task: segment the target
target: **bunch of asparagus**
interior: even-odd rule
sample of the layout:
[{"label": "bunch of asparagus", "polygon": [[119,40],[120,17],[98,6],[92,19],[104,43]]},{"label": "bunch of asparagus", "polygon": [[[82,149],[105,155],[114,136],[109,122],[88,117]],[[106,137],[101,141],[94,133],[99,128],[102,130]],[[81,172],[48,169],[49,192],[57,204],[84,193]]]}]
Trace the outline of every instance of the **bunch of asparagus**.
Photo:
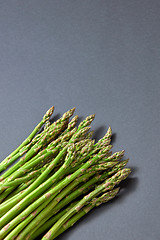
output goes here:
[{"label": "bunch of asparagus", "polygon": [[[0,239],[10,240],[13,239],[20,240],[35,239],[43,234],[42,240],[50,239],[54,239],[63,232],[70,227],[93,208],[114,198],[119,191],[119,187],[115,187],[130,174],[131,170],[128,168],[124,168],[129,159],[118,161],[124,157],[124,151],[120,151],[112,154],[111,149],[113,145],[110,145],[112,132],[110,126],[104,137],[96,143],[92,138],[93,133],[90,129],[90,125],[96,115],[90,115],[76,127],[78,116],[71,118],[76,108],[74,108],[64,113],[62,117],[55,122],[51,123],[50,119],[55,107],[51,107],[43,117],[42,121],[37,125],[33,131],[21,145],[0,163],[0,172],[2,172],[0,179]],[[6,172],[3,171],[16,161]]]}]

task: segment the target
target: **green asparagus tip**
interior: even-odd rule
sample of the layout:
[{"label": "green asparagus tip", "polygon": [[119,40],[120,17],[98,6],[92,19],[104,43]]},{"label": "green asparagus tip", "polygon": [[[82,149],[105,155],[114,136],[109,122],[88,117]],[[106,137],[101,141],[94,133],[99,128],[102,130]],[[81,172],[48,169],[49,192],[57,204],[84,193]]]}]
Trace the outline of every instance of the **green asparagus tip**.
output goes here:
[{"label": "green asparagus tip", "polygon": [[52,106],[45,114],[43,118],[44,119],[49,119],[53,113],[54,111],[54,106]]},{"label": "green asparagus tip", "polygon": [[129,158],[127,159],[120,162],[120,164],[123,166],[121,167],[125,167],[127,164],[129,160]]},{"label": "green asparagus tip", "polygon": [[71,121],[77,122],[79,117],[77,114],[76,117],[75,115]]},{"label": "green asparagus tip", "polygon": [[117,188],[116,188],[110,191],[105,193],[100,197],[99,196],[100,201],[100,205],[101,203],[105,203],[105,202],[110,200],[116,196],[120,189],[119,187]]},{"label": "green asparagus tip", "polygon": [[131,173],[131,169],[130,168],[126,168],[119,171],[121,171],[122,180],[126,179],[129,175]]},{"label": "green asparagus tip", "polygon": [[71,109],[64,113],[62,117],[64,119],[68,119],[74,114],[75,108],[75,107]]},{"label": "green asparagus tip", "polygon": [[105,136],[108,138],[111,138],[112,134],[112,130],[110,126],[109,127]]}]

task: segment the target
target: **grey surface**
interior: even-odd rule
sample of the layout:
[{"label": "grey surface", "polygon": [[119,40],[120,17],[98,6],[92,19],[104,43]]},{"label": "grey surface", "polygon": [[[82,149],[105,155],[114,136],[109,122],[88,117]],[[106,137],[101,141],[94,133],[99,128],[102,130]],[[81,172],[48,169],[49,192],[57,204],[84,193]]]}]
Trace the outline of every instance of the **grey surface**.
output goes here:
[{"label": "grey surface", "polygon": [[96,130],[96,138],[102,137],[110,124],[114,133],[114,150],[126,149],[126,156],[131,158],[128,166],[132,167],[133,173],[125,184],[120,196],[110,204],[98,208],[81,221],[75,227],[58,239],[79,240],[102,240],[106,239],[117,240],[158,240],[160,233],[159,227],[160,193],[159,185],[160,181],[159,137],[160,99],[159,95],[160,85],[160,1],[139,0],[135,1],[87,1],[57,1],[11,1],[0,1],[0,121],[1,125],[0,136],[0,159],[2,159],[18,145],[30,132],[39,121],[44,112],[52,105],[56,106],[55,114],[61,114],[73,106],[77,108],[76,113],[83,117],[92,113],[96,113],[96,118],[92,128]]}]

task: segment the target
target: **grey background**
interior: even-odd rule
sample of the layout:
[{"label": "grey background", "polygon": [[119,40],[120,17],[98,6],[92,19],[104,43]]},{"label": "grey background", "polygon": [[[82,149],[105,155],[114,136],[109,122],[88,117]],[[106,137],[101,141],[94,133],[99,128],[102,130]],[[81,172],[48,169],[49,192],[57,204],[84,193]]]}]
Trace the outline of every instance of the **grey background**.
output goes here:
[{"label": "grey background", "polygon": [[84,118],[87,114],[96,113],[96,118],[93,124],[96,139],[104,135],[110,124],[114,133],[114,151],[126,149],[126,157],[131,158],[128,166],[132,168],[133,172],[129,179],[124,184],[120,196],[111,203],[94,210],[72,229],[58,239],[79,240],[85,239],[138,240],[158,240],[160,234],[159,225],[160,219],[159,214],[160,184],[159,139],[160,96],[159,98],[160,82],[160,1],[138,0],[133,1],[123,0],[111,1],[107,0],[97,1],[91,0],[79,1],[75,0],[63,1],[58,0],[32,1],[6,1],[0,1],[0,122],[1,126],[0,133],[0,159],[2,159],[14,149],[30,132],[40,120],[43,114],[50,106],[55,105],[55,114],[61,114],[75,105],[77,114]]}]

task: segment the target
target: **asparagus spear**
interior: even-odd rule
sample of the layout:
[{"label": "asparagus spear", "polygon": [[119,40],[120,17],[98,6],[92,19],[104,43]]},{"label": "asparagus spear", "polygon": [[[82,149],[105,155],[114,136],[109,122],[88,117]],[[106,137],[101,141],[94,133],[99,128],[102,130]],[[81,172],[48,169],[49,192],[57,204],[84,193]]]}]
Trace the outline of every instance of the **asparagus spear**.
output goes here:
[{"label": "asparagus spear", "polygon": [[66,140],[70,139],[75,132],[76,130],[76,128],[75,128],[68,132],[62,136],[61,136],[54,141],[49,144],[46,148],[41,151],[34,157],[27,162],[17,171],[12,174],[7,178],[5,182],[7,182],[17,178],[18,177],[22,176],[24,173],[28,172],[33,168],[40,163],[41,163],[45,160],[51,156],[55,156],[61,148],[61,151],[65,145],[63,144]]},{"label": "asparagus spear", "polygon": [[[62,211],[57,214],[49,220],[42,226],[39,228],[34,232],[34,231],[29,233],[28,236],[26,238],[26,240],[29,239],[27,240],[32,240],[37,238],[40,235],[47,230],[49,230],[50,227],[58,220],[73,207],[77,202],[72,202],[74,203],[71,203],[69,207],[66,208]],[[16,240],[20,240],[21,239],[20,235],[19,235]]]},{"label": "asparagus spear", "polygon": [[124,160],[124,161],[120,163],[115,166],[110,170],[108,172],[104,172],[101,176],[101,174],[98,174],[87,182],[74,191],[69,195],[61,201],[59,202],[57,206],[55,206],[54,211],[53,209],[50,215],[49,213],[49,217],[55,214],[59,211],[65,206],[72,201],[81,195],[86,193],[90,188],[92,186],[94,186],[94,184],[100,181],[103,181],[112,175],[119,171],[123,169],[127,163],[128,162]]},{"label": "asparagus spear", "polygon": [[14,162],[18,157],[17,158],[13,158],[13,156],[17,154],[21,149],[29,143],[40,129],[45,122],[50,118],[53,113],[54,109],[54,106],[52,106],[46,113],[43,117],[42,121],[38,124],[29,136],[23,141],[19,147],[15,150],[7,157],[1,162],[0,167],[0,172],[2,172],[4,170]]},{"label": "asparagus spear", "polygon": [[[72,183],[57,196],[56,197],[35,219],[28,225],[20,235],[23,240],[25,236],[26,238],[26,233],[30,233],[31,230],[34,231],[40,226],[42,226],[50,217],[54,215],[69,203],[77,198],[82,195],[89,191],[96,183],[105,179],[108,175],[109,174],[105,173],[101,175],[96,175],[88,181],[82,185],[77,189],[71,193],[65,198],[61,201],[63,195],[67,194],[66,191],[68,191],[71,187],[75,186],[76,182],[78,183],[79,182],[81,183],[80,178],[84,176],[81,176],[78,180],[78,181],[76,180]],[[95,172],[91,173],[91,175],[90,176],[95,174]]]},{"label": "asparagus spear", "polygon": [[[102,180],[106,178],[120,170],[124,167],[125,167],[128,161],[129,160],[125,160],[119,163],[107,172],[102,175],[102,177],[98,177],[98,175],[92,180],[89,182],[80,187],[81,188],[74,191],[74,192],[69,195],[71,196],[69,196],[60,202],[54,209],[54,211],[52,211],[52,214],[54,214],[70,202],[71,200],[76,198],[83,193],[84,190],[85,192],[85,189],[89,189],[90,184],[93,185],[98,181]],[[95,167],[93,164],[93,168],[89,168],[86,172],[87,173],[94,174],[95,172]],[[79,178],[74,181],[78,183],[79,183]],[[5,206],[5,202],[1,205],[4,206]],[[14,198],[10,200],[13,201],[13,199],[17,196],[14,196]],[[83,188],[83,192],[82,190]],[[2,215],[4,215],[3,213]]]},{"label": "asparagus spear", "polygon": [[[87,179],[95,174],[95,170],[91,172],[87,173],[76,179],[69,185],[59,194],[56,197],[37,217],[26,227],[20,235],[22,240],[23,239],[24,239],[27,232],[29,233],[33,227],[35,230],[37,225],[39,228],[39,226],[44,224],[51,215],[53,215],[58,211],[65,206],[71,201],[72,201],[82,194],[87,192],[90,188],[98,182],[103,180],[110,175],[110,172],[102,174],[103,175],[96,175],[91,179],[87,182],[81,186],[76,190],[61,201],[61,199],[65,196],[74,188],[83,181],[87,180]],[[21,222],[23,223],[19,224],[25,226],[25,223]],[[17,232],[16,230],[15,228],[15,232]],[[12,237],[14,235],[13,233]]]},{"label": "asparagus spear", "polygon": [[[1,180],[5,179],[7,177],[12,174],[12,173],[16,171],[17,168],[23,164],[24,164],[24,158],[21,159],[21,160],[6,172],[2,175]],[[80,129],[84,128],[84,127],[89,125],[93,120],[94,119],[94,115],[92,115],[88,117],[80,124],[78,129],[77,131],[78,133]],[[73,115],[75,108],[73,108],[64,114],[61,119],[63,121],[57,120],[59,126],[59,122],[63,122],[67,119]],[[68,127],[64,133],[68,133],[75,125],[78,119],[78,116],[75,116],[68,125]],[[39,140],[36,146],[39,145],[39,147],[33,147],[37,150],[36,151],[41,147],[41,143],[40,145],[39,141],[41,142],[45,141],[46,135],[44,135],[42,139]],[[34,150],[32,149],[31,149],[28,154],[29,158],[28,156],[27,160],[25,155],[25,161],[29,160],[30,156],[34,154]],[[74,141],[74,140],[76,137],[76,135],[75,135],[70,142]],[[54,127],[56,124],[57,123],[54,123]],[[51,129],[53,129],[53,127],[51,124],[52,128]],[[64,135],[63,133],[62,136]],[[19,156],[21,156],[20,154]],[[52,137],[53,139],[53,136]],[[50,138],[51,140],[51,137]]]},{"label": "asparagus spear", "polygon": [[[97,175],[95,176],[80,187],[68,196],[61,201],[61,199],[65,196],[74,188],[83,181],[84,181],[91,176],[95,174],[95,171],[91,172],[88,173],[83,176],[83,175],[77,179],[65,188],[61,193],[57,195],[55,199],[53,198],[56,196],[54,195],[50,198],[54,200],[53,201],[49,200],[47,200],[47,207],[45,207],[46,205],[46,200],[44,203],[44,208],[41,206],[43,205],[40,206],[24,220],[9,234],[7,239],[10,239],[17,236],[18,233],[27,225],[27,227],[25,228],[19,236],[19,239],[26,239],[26,234],[28,234],[32,231],[36,230],[38,225],[38,227],[42,225],[53,215],[62,208],[75,199],[79,196],[85,193],[86,193],[93,185],[94,187],[97,182],[102,181],[115,172],[113,170],[109,172],[105,172],[101,175]],[[42,208],[44,209],[40,214],[34,218],[34,219],[28,226],[27,224],[33,219],[33,216],[37,215]],[[119,167],[117,167],[116,171],[126,164],[126,162],[119,164]],[[21,214],[21,219],[23,218]],[[27,209],[26,212],[28,211]]]},{"label": "asparagus spear", "polygon": [[[56,180],[55,175],[54,175],[51,177],[44,183],[37,188],[31,193],[27,196],[21,201],[17,204],[8,212],[0,219],[0,224],[3,228],[4,225],[12,219],[12,223],[9,224],[7,229],[7,231],[5,226],[0,232],[0,237],[1,235],[3,236],[7,234],[21,219],[21,218],[24,213],[26,217],[26,213],[25,211],[14,219],[13,218],[19,213],[27,206],[31,203],[32,199],[33,199],[38,196],[51,186],[52,182]],[[102,151],[104,152],[99,154],[98,154],[93,158],[87,162],[80,168],[74,173],[69,177],[65,178],[64,181],[59,184],[58,184],[48,193],[50,194],[54,194],[60,190],[61,190],[77,177],[80,176],[83,171],[91,166],[94,162],[103,157],[103,154],[111,148],[108,147]],[[33,210],[33,206],[35,209],[35,205],[37,208],[37,204],[41,204],[46,198],[45,194],[37,200],[28,207],[27,214],[29,214],[31,210],[32,212]],[[56,171],[56,176],[60,176],[63,169],[60,169],[57,173]],[[37,180],[33,183],[34,184]]]},{"label": "asparagus spear", "polygon": [[114,186],[118,184],[127,177],[130,173],[130,169],[123,169],[114,175],[111,179],[107,179],[104,183],[100,185],[93,191],[87,195],[81,200],[69,211],[53,225],[53,226],[48,232],[42,239],[43,240],[47,240],[54,239],[55,237],[55,235],[67,220],[71,218],[74,214],[81,210],[84,205],[89,201],[95,197],[102,192],[110,190],[114,188]]},{"label": "asparagus spear", "polygon": [[[41,185],[40,184],[46,179],[48,174],[55,168],[57,164],[60,160],[65,154],[67,150],[67,146],[63,148],[63,149],[57,156],[50,164],[47,168],[34,182],[30,187],[26,189],[26,191],[22,194],[20,199],[24,198],[18,205],[14,206],[18,201],[19,203],[19,199],[14,199],[14,201],[8,203],[5,207],[1,207],[0,209],[2,213],[4,213],[8,211],[12,206],[14,208],[10,210],[11,211],[5,214],[9,214],[11,216],[15,216],[26,207],[26,204],[29,205],[31,201],[42,194],[48,188],[56,181],[56,179],[60,177],[64,171],[64,169],[62,168],[57,171],[54,175],[45,182],[44,182],[42,186]],[[74,139],[72,136],[72,142],[75,141],[75,142],[84,134],[88,131],[89,127],[84,127],[84,129],[80,129],[77,133],[74,134]],[[5,221],[5,219],[1,219],[0,222],[3,221]],[[39,187],[38,187],[39,185],[41,186]],[[32,199],[31,197],[32,195]],[[17,209],[18,207],[18,211]],[[15,210],[16,208],[16,212]]]},{"label": "asparagus spear", "polygon": [[42,147],[42,146],[46,146],[46,144],[50,143],[55,137],[63,131],[68,123],[69,118],[72,116],[75,110],[75,108],[74,108],[63,114],[62,118],[61,118],[54,123],[54,127],[50,127],[49,131],[43,135],[42,136],[36,144],[28,151],[24,157],[23,157],[12,167],[2,176],[3,178],[10,175],[10,174],[14,172],[21,166],[26,162],[32,158]]},{"label": "asparagus spear", "polygon": [[22,183],[24,183],[33,178],[37,177],[41,174],[44,169],[45,171],[45,167],[41,168],[43,169],[36,170],[31,172],[25,176],[21,178],[17,178],[16,180],[11,181],[7,183],[5,183],[1,186],[0,187],[0,191],[3,190],[7,189],[11,187],[15,187],[14,186],[16,187]]},{"label": "asparagus spear", "polygon": [[[110,191],[97,198],[94,198],[88,205],[83,207],[81,210],[65,223],[63,225],[57,232],[55,235],[55,237],[51,239],[55,239],[57,237],[69,228],[73,226],[76,222],[90,211],[95,207],[97,207],[102,204],[107,202],[114,198],[117,194],[119,190],[119,188],[117,188],[115,189]],[[51,219],[52,220],[48,221],[47,226],[42,227],[42,230],[41,230],[43,234],[43,230],[48,230],[46,229],[52,226],[51,224],[53,220]],[[61,218],[62,218],[65,213],[64,213]],[[30,237],[32,238],[31,239],[35,239],[34,238]],[[30,239],[31,238],[28,238],[28,240]],[[32,236],[34,237],[36,235]]]},{"label": "asparagus spear", "polygon": [[19,193],[21,194],[24,189],[25,189],[32,184],[34,180],[35,182],[35,178],[30,179],[32,180],[27,181],[27,182],[22,184],[17,188],[18,187],[13,187],[8,189],[4,192],[1,195],[0,201],[3,202],[1,205],[2,206],[8,202],[13,200],[12,197],[14,198],[17,197],[18,192]]},{"label": "asparagus spear", "polygon": [[[59,230],[55,236],[55,238],[61,234],[66,230],[71,227],[81,218],[85,215],[95,207],[97,207],[102,204],[107,202],[115,197],[119,190],[119,188],[117,188],[115,189],[110,191],[104,194],[100,197],[94,199],[83,207],[82,209],[65,223],[63,225],[60,230]],[[27,236],[25,239],[28,240],[33,240],[37,238],[40,235],[48,230],[64,215],[77,203],[73,203],[67,208],[57,214],[49,219],[49,220],[35,231],[31,231]],[[20,235],[17,239],[17,240],[21,240]]]},{"label": "asparagus spear", "polygon": [[[73,189],[80,183],[78,182],[86,181],[89,177],[93,175],[95,173],[89,173],[85,175],[80,177],[78,181],[76,180],[73,182],[68,186],[61,192],[56,196],[54,195],[42,204],[33,212],[25,219],[15,228],[13,230],[7,237],[12,239],[13,236],[15,238],[24,227],[24,230],[20,233],[19,238],[21,239],[25,239],[27,234],[37,226],[38,225],[43,223],[41,222],[44,218],[44,217],[48,215],[63,197],[64,197]],[[24,226],[28,225],[27,226],[27,227]],[[54,199],[53,201],[51,200]],[[55,199],[53,198],[55,197]]]},{"label": "asparagus spear", "polygon": [[[85,198],[79,201],[80,206],[77,204],[69,210],[64,216],[59,217],[57,222],[51,230],[54,238],[60,234],[61,230],[65,231],[65,226],[69,226],[76,221],[83,211],[77,212],[77,208],[73,208],[77,205],[78,210],[85,208],[85,204],[92,205],[96,201],[95,197],[100,194],[97,189],[104,187],[102,191],[107,191],[113,188],[115,184],[119,183],[120,175],[117,175],[126,164],[127,160],[117,163],[123,156],[125,151],[121,151],[112,155],[110,151],[111,147],[110,143],[111,139],[112,131],[110,127],[104,137],[95,144],[93,140],[90,140],[92,132],[88,133],[90,123],[94,120],[95,115],[90,115],[75,128],[78,116],[74,117],[69,123],[69,119],[72,115],[75,109],[71,109],[55,122],[51,124],[48,118],[45,122],[44,130],[33,138],[14,155],[12,157],[12,162],[19,156],[23,156],[20,161],[5,173],[1,177],[2,183],[0,183],[0,192],[5,191],[1,194],[1,198],[7,200],[0,206],[1,215],[0,224],[2,228],[0,232],[0,239],[10,239],[15,238],[19,234],[18,239],[28,239],[30,233],[34,234],[43,224],[45,225],[49,218],[56,214],[56,213],[79,196],[85,194],[92,189],[92,183],[95,187],[100,181],[105,180],[107,185],[101,184],[88,196],[92,195],[91,199],[85,202]],[[25,184],[20,183],[28,180],[26,173],[29,177],[32,170],[37,178],[38,172],[43,171],[37,179],[33,181],[29,187],[25,188]],[[85,176],[92,177],[87,182],[82,185],[83,180]],[[111,183],[108,179],[108,186],[106,179],[110,176]],[[22,185],[15,190],[13,189],[20,184]],[[24,185],[24,189],[20,192],[19,191]]]}]

